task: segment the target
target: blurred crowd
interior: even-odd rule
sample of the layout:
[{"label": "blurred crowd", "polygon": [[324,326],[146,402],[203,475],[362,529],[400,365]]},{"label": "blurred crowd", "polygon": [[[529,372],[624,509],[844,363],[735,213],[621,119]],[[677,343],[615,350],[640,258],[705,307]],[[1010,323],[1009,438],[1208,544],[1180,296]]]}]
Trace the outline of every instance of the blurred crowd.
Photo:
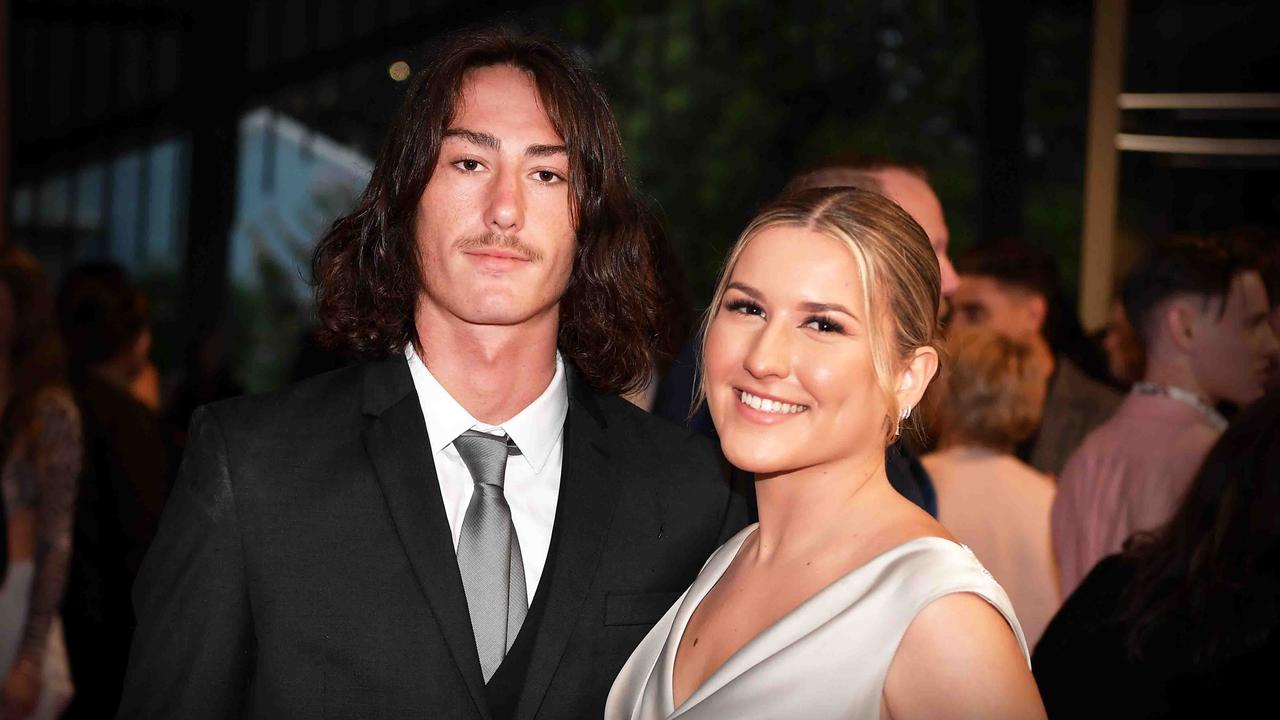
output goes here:
[{"label": "blurred crowd", "polygon": [[[948,306],[943,369],[914,425],[886,456],[891,482],[973,550],[1009,594],[1034,652],[1033,668],[1051,718],[1082,712],[1080,688],[1120,699],[1135,716],[1166,713],[1171,697],[1186,708],[1223,709],[1213,697],[1247,698],[1277,658],[1276,626],[1280,623],[1280,283],[1280,241],[1262,231],[1241,230],[1156,241],[1122,280],[1107,328],[1089,336],[1063,293],[1055,265],[1027,242],[992,240],[951,260],[945,214],[923,168],[884,160],[840,159],[800,174],[785,189],[852,185],[883,193],[916,219],[935,247]],[[0,445],[5,523],[0,611],[0,717],[102,717],[118,704],[134,621],[129,590],[156,527],[180,457],[186,420],[196,405],[237,390],[212,361],[181,388],[166,393],[151,356],[148,297],[122,267],[106,262],[86,264],[67,272],[55,294],[32,254],[10,246],[0,251]],[[697,344],[691,340],[632,402],[712,435],[706,412],[693,405]],[[300,376],[340,363],[313,348],[298,361]]]}]

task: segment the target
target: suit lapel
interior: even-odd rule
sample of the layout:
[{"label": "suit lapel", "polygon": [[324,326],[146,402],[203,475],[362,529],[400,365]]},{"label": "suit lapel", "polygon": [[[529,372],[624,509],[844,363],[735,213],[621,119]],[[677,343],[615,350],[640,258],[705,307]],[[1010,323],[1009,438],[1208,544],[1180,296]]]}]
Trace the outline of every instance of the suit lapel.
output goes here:
[{"label": "suit lapel", "polygon": [[569,376],[570,396],[564,439],[562,473],[551,547],[555,555],[551,576],[540,581],[549,583],[542,623],[535,639],[530,663],[515,715],[518,720],[527,720],[536,714],[579,618],[580,610],[591,588],[612,520],[620,483],[610,465],[607,425],[593,394],[574,370]]},{"label": "suit lapel", "polygon": [[367,365],[365,380],[364,412],[374,418],[363,434],[364,444],[387,502],[390,513],[411,565],[447,645],[482,717],[489,718],[482,677],[463,588],[437,478],[421,408],[406,361],[401,357]]}]

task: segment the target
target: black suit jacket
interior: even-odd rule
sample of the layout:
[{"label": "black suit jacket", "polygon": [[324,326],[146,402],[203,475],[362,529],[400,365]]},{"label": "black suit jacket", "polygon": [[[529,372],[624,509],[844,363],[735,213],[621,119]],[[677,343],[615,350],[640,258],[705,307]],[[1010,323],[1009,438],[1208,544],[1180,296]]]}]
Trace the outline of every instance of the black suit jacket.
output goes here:
[{"label": "black suit jacket", "polygon": [[[490,718],[456,558],[430,453],[422,411],[405,359],[392,358],[322,375],[277,394],[221,402],[197,411],[180,476],[133,594],[138,620],[120,718]],[[545,600],[514,715],[517,719],[599,717],[611,682],[631,651],[694,577],[711,551],[747,522],[744,497],[729,486],[708,442],[611,396],[595,393],[571,371],[561,486],[548,567],[538,587]]]}]

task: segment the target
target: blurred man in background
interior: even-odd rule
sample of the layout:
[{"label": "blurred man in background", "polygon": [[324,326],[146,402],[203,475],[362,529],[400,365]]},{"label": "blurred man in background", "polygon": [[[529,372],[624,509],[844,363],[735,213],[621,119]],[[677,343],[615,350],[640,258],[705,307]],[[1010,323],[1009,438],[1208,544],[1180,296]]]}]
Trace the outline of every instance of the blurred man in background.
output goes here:
[{"label": "blurred man in background", "polygon": [[172,465],[164,431],[155,410],[159,406],[158,375],[148,357],[150,339],[148,299],[118,264],[102,262],[78,266],[65,277],[58,299],[59,322],[69,351],[72,388],[83,419],[84,457],[74,527],[73,553],[62,610],[67,649],[76,692],[65,718],[104,717],[119,704],[135,621],[129,594],[144,555],[155,534],[171,481]]},{"label": "blurred man in background", "polygon": [[1123,286],[1125,308],[1147,347],[1146,371],[1114,416],[1089,436],[1067,463],[1053,508],[1052,527],[1063,596],[1068,596],[1100,558],[1119,550],[1132,533],[1159,528],[1171,515],[1204,457],[1228,423],[1215,407],[1224,402],[1242,407],[1260,398],[1277,351],[1277,341],[1269,324],[1267,292],[1253,256],[1229,241],[1191,238],[1162,244],[1134,268]]},{"label": "blurred man in background", "polygon": [[1119,394],[1097,380],[1107,374],[1101,353],[1088,342],[1075,315],[1062,299],[1052,261],[1021,244],[1005,244],[978,248],[958,260],[960,284],[952,299],[951,329],[957,331],[985,327],[1030,346],[1039,356],[1045,369],[1046,400],[1040,425],[1029,439],[1019,446],[1017,455],[1037,469],[1051,475],[1060,475],[1068,457],[1091,431],[1107,419],[1121,402]]},{"label": "blurred man in background", "polygon": [[941,273],[941,291],[944,299],[951,298],[959,286],[959,280],[948,254],[950,236],[941,203],[928,181],[928,175],[922,166],[874,158],[855,158],[818,165],[795,176],[784,189],[784,193],[819,187],[854,187],[878,192],[897,204],[922,226],[937,256]]}]

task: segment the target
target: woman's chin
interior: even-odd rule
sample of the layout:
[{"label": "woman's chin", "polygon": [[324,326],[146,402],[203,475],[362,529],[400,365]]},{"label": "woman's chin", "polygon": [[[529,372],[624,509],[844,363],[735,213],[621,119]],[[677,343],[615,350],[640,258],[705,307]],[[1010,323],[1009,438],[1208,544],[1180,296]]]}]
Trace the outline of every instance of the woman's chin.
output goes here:
[{"label": "woman's chin", "polygon": [[721,444],[722,450],[727,460],[738,469],[758,475],[775,474],[794,469],[799,466],[795,460],[793,452],[743,443],[727,442],[722,438]]}]

